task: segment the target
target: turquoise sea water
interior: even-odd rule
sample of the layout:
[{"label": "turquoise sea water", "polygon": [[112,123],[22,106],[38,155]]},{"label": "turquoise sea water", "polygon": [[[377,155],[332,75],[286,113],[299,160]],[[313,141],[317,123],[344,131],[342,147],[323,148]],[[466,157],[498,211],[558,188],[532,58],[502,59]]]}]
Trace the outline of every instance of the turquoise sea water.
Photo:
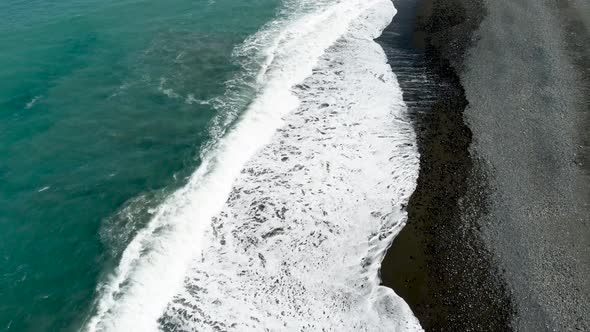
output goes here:
[{"label": "turquoise sea water", "polygon": [[[91,310],[98,279],[113,267],[121,251],[135,230],[146,221],[149,211],[166,193],[180,186],[199,163],[199,148],[210,140],[213,119],[220,116],[219,96],[236,87],[230,82],[244,70],[232,50],[276,14],[279,0],[134,0],[61,0],[45,1],[3,0],[0,6],[0,331],[59,331],[77,330]],[[249,96],[246,83],[234,110],[247,103]]]}]

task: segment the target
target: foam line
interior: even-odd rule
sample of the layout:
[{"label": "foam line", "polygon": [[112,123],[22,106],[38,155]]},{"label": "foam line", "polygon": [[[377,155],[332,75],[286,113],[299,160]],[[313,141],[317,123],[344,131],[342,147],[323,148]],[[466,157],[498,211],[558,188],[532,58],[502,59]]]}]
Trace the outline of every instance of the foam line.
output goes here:
[{"label": "foam line", "polygon": [[[343,38],[364,40],[374,53],[376,45],[372,41],[390,21],[394,14],[394,8],[389,0],[346,0],[342,1],[288,1],[286,6],[291,12],[272,22],[246,42],[238,53],[255,51],[263,59],[256,77],[259,92],[235,126],[213,147],[205,152],[202,164],[191,177],[187,185],[169,197],[157,210],[146,228],[139,232],[124,251],[119,264],[110,277],[99,286],[96,313],[88,320],[86,331],[157,331],[164,324],[180,319],[172,304],[180,300],[192,301],[186,294],[187,280],[196,280],[194,262],[211,250],[211,228],[219,218],[237,180],[241,178],[243,169],[265,146],[274,141],[278,129],[285,126],[285,117],[295,113],[304,103],[317,102],[301,94],[301,90],[293,89],[311,77],[326,51]],[[401,316],[406,325],[394,319],[396,326],[415,325],[403,301],[399,302],[391,290],[377,287],[377,264],[367,264],[371,273],[364,272],[360,275],[370,281],[367,286],[371,291],[363,296],[364,306],[371,307],[378,303],[380,310],[389,310]],[[387,217],[387,227],[379,226],[376,236],[390,239],[403,222],[404,215],[392,210]],[[377,78],[391,87],[395,80],[378,50],[371,57],[380,65]],[[372,118],[382,121],[398,101],[390,99],[385,105],[375,104],[376,115]],[[367,246],[361,243],[358,247],[369,252],[369,259],[377,263],[384,249],[382,245]],[[399,201],[403,201],[412,189],[412,182],[404,178]],[[393,130],[402,129],[401,133],[411,140],[413,134],[402,126],[385,128]],[[366,310],[357,304],[356,310],[383,317],[374,310]],[[211,280],[210,286],[216,289],[224,279],[220,277],[217,281]],[[268,322],[269,326],[279,327],[280,321]],[[315,89],[321,89],[322,82],[316,82]],[[194,326],[186,322],[188,330],[195,330]],[[358,89],[363,89],[363,82],[359,81]],[[354,247],[354,238],[350,238],[350,245]],[[233,312],[233,307],[228,307],[226,312]],[[226,284],[228,292],[233,288]],[[392,119],[393,123],[404,121]],[[196,310],[193,304],[189,311]],[[415,159],[415,152],[409,162]],[[238,260],[244,257],[235,255]]]}]

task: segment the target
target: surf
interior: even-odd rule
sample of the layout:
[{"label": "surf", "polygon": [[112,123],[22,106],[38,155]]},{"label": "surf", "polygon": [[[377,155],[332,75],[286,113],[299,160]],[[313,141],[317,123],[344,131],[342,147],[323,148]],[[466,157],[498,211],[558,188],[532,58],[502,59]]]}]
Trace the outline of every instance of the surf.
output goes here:
[{"label": "surf", "polygon": [[[258,60],[254,83],[257,95],[229,130],[220,130],[219,139],[202,151],[202,162],[187,184],[162,202],[145,228],[139,231],[123,252],[118,266],[98,287],[95,312],[83,328],[88,331],[155,331],[172,327],[186,329],[211,329],[217,325],[196,324],[207,319],[190,314],[204,310],[196,298],[190,294],[191,286],[204,287],[194,281],[203,273],[221,272],[217,279],[207,279],[211,294],[220,289],[227,299],[243,296],[241,293],[232,293],[233,286],[222,281],[245,281],[242,279],[223,279],[223,273],[235,273],[241,259],[253,259],[250,256],[227,252],[232,257],[226,262],[210,260],[218,264],[199,265],[205,257],[216,258],[223,256],[223,246],[216,245],[221,240],[213,233],[220,220],[226,220],[228,204],[235,201],[236,185],[245,182],[251,162],[255,165],[268,148],[277,147],[281,132],[292,123],[304,105],[314,105],[316,111],[323,112],[325,102],[314,97],[340,99],[337,93],[325,95],[325,89],[341,90],[358,98],[349,101],[361,104],[361,119],[367,125],[390,119],[393,126],[380,127],[382,132],[375,136],[368,127],[356,135],[368,135],[370,142],[356,147],[369,149],[368,156],[376,163],[364,170],[362,163],[357,165],[360,170],[375,172],[368,182],[384,188],[393,197],[372,202],[377,211],[348,211],[345,219],[371,220],[367,239],[358,239],[353,236],[359,230],[349,225],[340,230],[344,236],[332,242],[342,244],[342,238],[354,249],[344,260],[359,279],[349,285],[350,280],[340,280],[354,300],[338,299],[357,313],[355,323],[370,328],[380,324],[408,330],[420,329],[406,304],[391,291],[377,285],[380,260],[399,228],[403,227],[405,213],[401,207],[408,199],[417,175],[417,153],[412,144],[413,134],[403,114],[404,106],[395,78],[385,62],[384,52],[373,41],[389,23],[396,11],[389,0],[353,1],[286,1],[282,15],[246,41],[236,52],[236,57],[254,53]],[[254,320],[244,316],[249,314],[239,310],[241,304],[265,313],[264,305],[257,301],[227,301],[227,307],[219,308],[234,315],[217,324],[227,324],[233,319],[238,321],[224,327],[251,331],[266,326],[279,330],[286,322],[275,315],[256,315]],[[317,78],[321,66],[343,66],[342,72],[351,71],[353,67],[346,67],[349,61],[365,71],[355,72],[357,80],[346,81],[344,87]],[[339,54],[341,63],[332,62],[324,56],[345,41],[355,49],[367,47],[369,53]],[[312,295],[330,295],[328,281],[318,273],[306,275],[307,269],[294,270],[301,278],[316,278],[321,286]],[[376,103],[363,98],[375,85],[364,86],[367,80],[377,85],[385,98]],[[272,259],[277,251],[259,252],[265,267],[279,263]],[[270,234],[285,233],[279,226],[259,235],[257,239],[272,239]],[[335,112],[352,112],[356,108],[350,104],[336,104]],[[322,129],[308,125],[306,128],[315,134],[306,136],[314,143]],[[238,284],[244,289],[265,289],[264,277],[261,284]],[[400,169],[383,173],[376,165],[385,166],[386,161]],[[325,305],[336,313],[333,302],[307,302],[308,305]],[[338,201],[343,208],[344,196],[325,195],[323,198]],[[363,197],[382,194],[368,188],[358,194]],[[227,220],[232,229],[240,229],[241,219]],[[248,182],[264,181],[264,173],[254,172],[255,177]],[[379,136],[398,147],[393,154]],[[353,184],[362,186],[362,177],[354,177],[358,183],[341,182],[354,188]],[[392,175],[397,184],[385,184],[386,175]],[[328,320],[333,329],[339,326],[339,320]],[[317,155],[316,144],[306,152]],[[287,245],[276,250],[297,250]],[[340,137],[345,142],[353,144],[349,137]],[[322,316],[301,316],[319,320]],[[328,251],[337,259],[338,252]],[[334,160],[343,165],[342,157]],[[248,209],[237,209],[247,215]],[[355,59],[368,57],[355,64]],[[284,298],[296,302],[297,297]],[[271,150],[275,156],[281,150]],[[309,180],[323,181],[313,176]],[[352,263],[358,258],[359,266]],[[196,319],[183,319],[187,315]],[[297,311],[291,313],[297,319]]]}]

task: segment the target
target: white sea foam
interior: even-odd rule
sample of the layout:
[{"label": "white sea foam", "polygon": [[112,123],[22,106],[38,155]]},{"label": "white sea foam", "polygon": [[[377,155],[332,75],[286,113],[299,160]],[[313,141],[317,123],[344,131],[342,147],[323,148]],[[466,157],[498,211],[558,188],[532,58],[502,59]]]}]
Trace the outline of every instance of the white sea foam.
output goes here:
[{"label": "white sea foam", "polygon": [[37,191],[39,192],[43,192],[51,188],[49,187],[51,186],[46,186],[42,187],[42,188]]},{"label": "white sea foam", "polygon": [[37,102],[42,96],[36,96],[30,100],[25,106],[25,109],[31,109]]},{"label": "white sea foam", "polygon": [[100,285],[96,312],[86,326],[87,331],[232,330],[419,330],[419,326],[406,304],[389,289],[379,286],[378,269],[384,252],[406,219],[403,207],[414,188],[418,165],[413,132],[406,119],[400,90],[380,48],[372,41],[389,22],[395,12],[390,0],[343,0],[339,1],[288,1],[285,15],[248,40],[238,53],[256,52],[262,55],[261,69],[257,74],[258,95],[238,122],[214,147],[204,152],[203,161],[186,186],[169,197],[157,210],[147,227],[138,232],[123,253],[119,265],[109,279]]}]

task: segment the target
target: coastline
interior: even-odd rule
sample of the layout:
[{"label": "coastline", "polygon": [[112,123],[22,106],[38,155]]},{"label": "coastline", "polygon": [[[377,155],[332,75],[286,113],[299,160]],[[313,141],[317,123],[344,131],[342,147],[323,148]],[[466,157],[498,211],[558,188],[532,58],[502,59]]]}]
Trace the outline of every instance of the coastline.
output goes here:
[{"label": "coastline", "polygon": [[461,67],[464,55],[478,22],[470,19],[456,2],[398,0],[394,2],[399,12],[379,40],[385,49],[392,67],[404,92],[404,99],[412,115],[418,140],[421,168],[416,190],[408,203],[408,223],[396,238],[382,263],[381,276],[383,285],[390,287],[408,303],[426,331],[503,331],[509,329],[512,313],[512,306],[504,284],[481,240],[474,222],[481,212],[482,192],[467,192],[482,187],[481,180],[468,182],[469,174],[478,177],[469,149],[472,139],[472,133],[463,120],[463,113],[468,103],[456,69]]},{"label": "coastline", "polygon": [[379,40],[404,91],[404,100],[413,115],[421,159],[421,167],[417,188],[408,205],[408,223],[394,241],[382,264],[382,284],[391,288],[408,303],[426,331],[575,331],[589,329],[588,282],[590,247],[590,180],[588,162],[590,87],[590,15],[583,16],[584,3],[575,1],[570,4],[546,4],[528,0],[490,2],[486,1],[394,0],[398,14]]}]

